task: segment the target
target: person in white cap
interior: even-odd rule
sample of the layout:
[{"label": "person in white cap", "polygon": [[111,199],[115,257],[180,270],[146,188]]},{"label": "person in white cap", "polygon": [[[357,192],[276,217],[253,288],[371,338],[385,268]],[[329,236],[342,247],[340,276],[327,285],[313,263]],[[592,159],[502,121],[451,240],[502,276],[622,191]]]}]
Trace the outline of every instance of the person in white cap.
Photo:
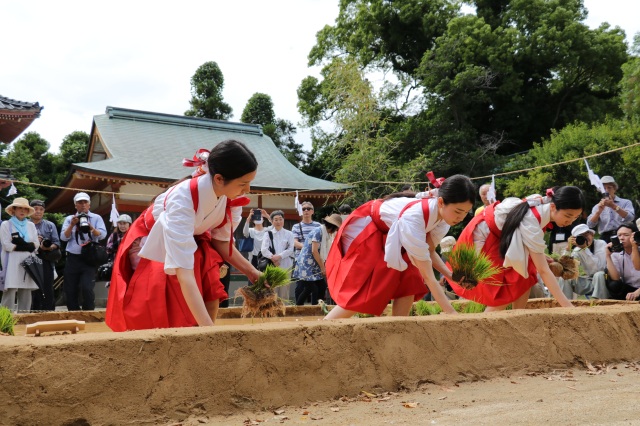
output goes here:
[{"label": "person in white cap", "polygon": [[118,218],[116,223],[117,227],[112,234],[108,238],[106,247],[109,261],[113,261],[117,252],[120,243],[124,237],[125,233],[128,231],[132,223],[132,219],[129,215],[125,214],[121,214]]},{"label": "person in white cap", "polygon": [[587,220],[587,225],[591,228],[596,228],[601,239],[607,242],[609,242],[611,236],[615,235],[616,229],[625,222],[633,221],[635,214],[632,201],[616,196],[616,192],[619,187],[612,176],[603,176],[601,181],[606,191],[599,203],[594,206]]},{"label": "person in white cap", "polygon": [[590,296],[594,291],[594,287],[600,288],[604,288],[605,282],[606,254],[607,244],[605,241],[595,238],[595,231],[591,229],[585,224],[579,224],[572,229],[571,235],[568,239],[568,248],[574,247],[570,255],[579,261],[586,275],[581,276],[576,279],[566,280],[559,278],[558,282],[563,292],[567,298],[572,299],[574,294]]},{"label": "person in white cap", "polygon": [[[90,196],[82,191],[73,196],[76,213],[66,217],[61,229],[60,239],[67,242],[66,251],[66,260],[64,272],[64,289],[68,311],[83,310],[95,310],[95,295],[94,291],[97,266],[91,265],[81,258],[82,246],[90,242],[103,240],[108,234],[102,217],[90,211]],[[80,307],[79,296],[82,292],[82,305]]]}]

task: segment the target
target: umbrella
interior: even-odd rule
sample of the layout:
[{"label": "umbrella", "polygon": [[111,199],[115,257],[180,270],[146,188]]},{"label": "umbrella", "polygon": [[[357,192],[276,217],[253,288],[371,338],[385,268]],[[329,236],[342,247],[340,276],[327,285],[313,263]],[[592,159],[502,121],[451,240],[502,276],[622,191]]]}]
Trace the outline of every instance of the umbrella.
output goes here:
[{"label": "umbrella", "polygon": [[44,276],[43,265],[42,260],[38,257],[34,255],[31,255],[25,259],[21,262],[21,266],[25,269],[25,274],[28,274],[34,281],[38,287],[42,294],[42,297],[45,297],[44,290]]}]

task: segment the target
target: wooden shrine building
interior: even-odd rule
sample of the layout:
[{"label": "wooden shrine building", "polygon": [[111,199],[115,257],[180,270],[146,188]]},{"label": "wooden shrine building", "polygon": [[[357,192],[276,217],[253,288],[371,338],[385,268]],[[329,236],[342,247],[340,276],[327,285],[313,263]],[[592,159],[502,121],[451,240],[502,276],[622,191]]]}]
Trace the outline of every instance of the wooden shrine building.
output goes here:
[{"label": "wooden shrine building", "polygon": [[43,109],[38,102],[33,103],[20,101],[4,97],[0,95],[0,143],[10,143],[18,137],[22,132],[28,128],[35,119],[40,117],[41,110]]}]

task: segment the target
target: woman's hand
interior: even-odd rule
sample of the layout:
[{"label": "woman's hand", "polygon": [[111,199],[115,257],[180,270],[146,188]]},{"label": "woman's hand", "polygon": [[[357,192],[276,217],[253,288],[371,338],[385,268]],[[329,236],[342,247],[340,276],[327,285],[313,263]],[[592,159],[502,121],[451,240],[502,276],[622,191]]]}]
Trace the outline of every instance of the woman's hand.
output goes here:
[{"label": "woman's hand", "polygon": [[629,301],[635,301],[640,295],[640,289],[639,289],[635,291],[627,294],[626,296],[626,300]]}]

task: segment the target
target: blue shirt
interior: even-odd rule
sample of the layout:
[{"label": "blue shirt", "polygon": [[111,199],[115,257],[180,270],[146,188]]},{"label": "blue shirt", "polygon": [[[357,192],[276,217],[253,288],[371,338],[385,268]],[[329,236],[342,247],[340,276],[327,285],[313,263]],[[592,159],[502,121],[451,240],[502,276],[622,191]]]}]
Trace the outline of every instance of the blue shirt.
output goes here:
[{"label": "blue shirt", "polygon": [[34,223],[38,232],[38,235],[43,237],[43,240],[49,240],[58,247],[60,247],[60,241],[57,230],[55,224],[47,220],[43,219],[37,224]]},{"label": "blue shirt", "polygon": [[67,241],[66,251],[69,253],[79,255],[81,252],[82,245],[86,244],[90,240],[96,241],[103,240],[107,234],[106,228],[102,217],[88,211],[89,221],[92,227],[100,231],[100,236],[93,236],[91,233],[85,234],[77,232],[77,225],[73,229],[69,238],[66,237],[65,233],[70,224],[71,220],[77,215],[70,215],[66,217],[61,229],[61,233],[60,237],[62,241]]},{"label": "blue shirt", "polygon": [[[315,221],[310,222],[312,223],[306,223],[300,222],[296,224],[292,227],[292,231],[295,239],[299,242],[304,243],[306,239],[310,232],[316,228],[321,226],[321,224]],[[294,257],[298,258],[297,257],[300,252],[301,251],[296,249],[294,252]]]},{"label": "blue shirt", "polygon": [[596,226],[599,234],[610,231],[616,231],[619,226],[634,219],[635,213],[632,202],[630,200],[621,198],[615,195],[614,203],[629,214],[625,218],[621,217],[613,208],[605,207],[597,221],[593,221],[593,217],[597,212],[599,205],[597,204],[593,207],[592,211],[587,220],[587,225],[591,228],[595,228]]}]

